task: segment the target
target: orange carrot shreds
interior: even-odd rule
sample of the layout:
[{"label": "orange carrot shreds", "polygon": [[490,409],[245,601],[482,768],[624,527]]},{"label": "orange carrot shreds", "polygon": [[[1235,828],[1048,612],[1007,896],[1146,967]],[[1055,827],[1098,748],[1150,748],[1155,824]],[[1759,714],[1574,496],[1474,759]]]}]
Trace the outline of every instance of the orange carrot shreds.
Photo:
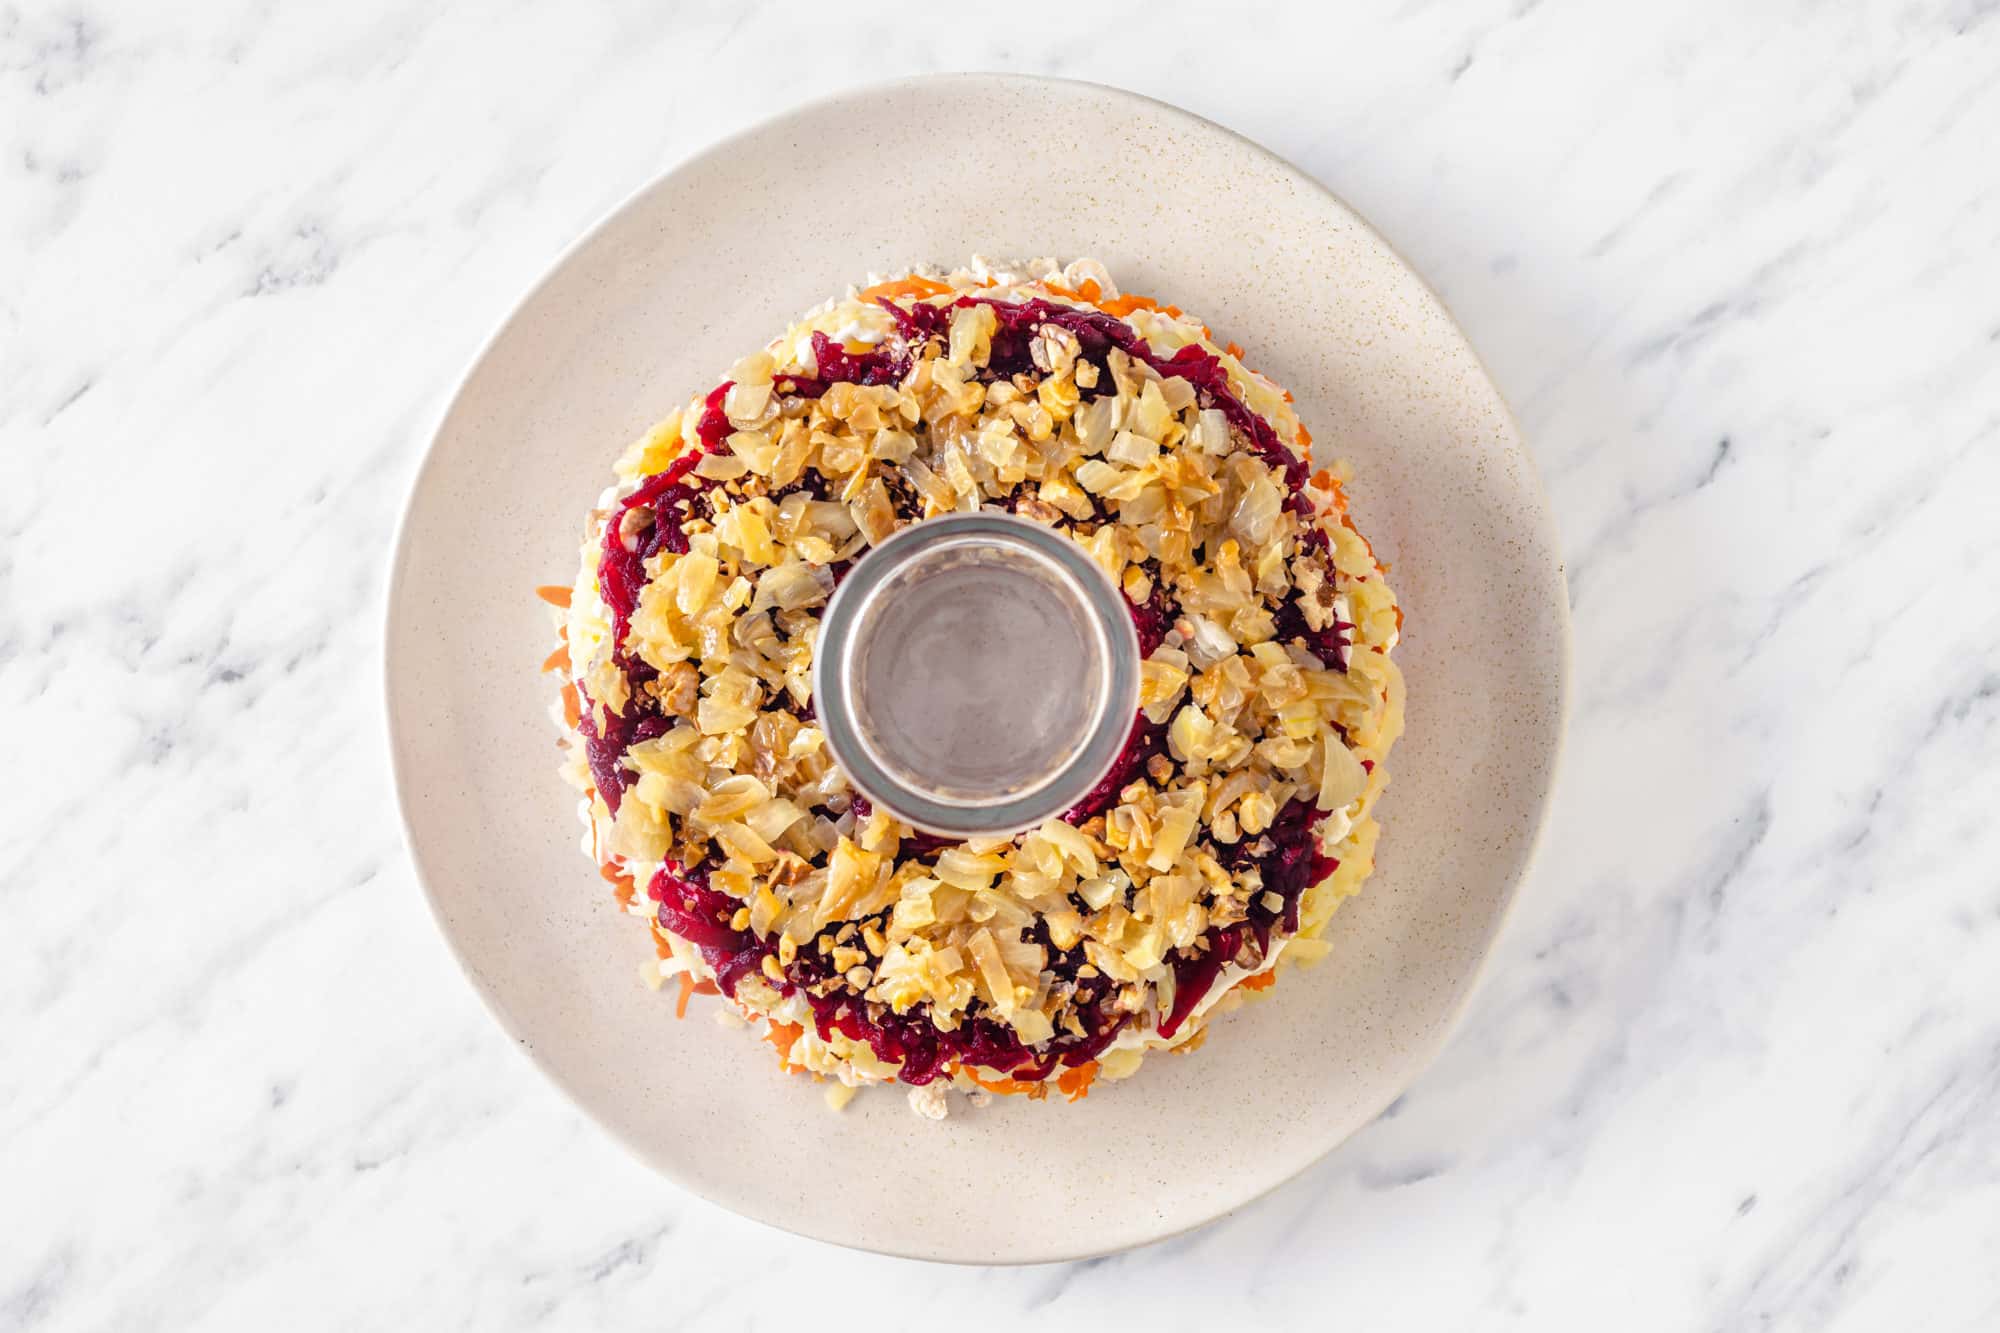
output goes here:
[{"label": "orange carrot shreds", "polygon": [[1401,633],[1403,626],[1403,612],[1400,604],[1394,608],[1397,632]]},{"label": "orange carrot shreds", "polygon": [[540,669],[543,673],[556,670],[568,671],[570,667],[568,646],[566,642],[560,644],[545,660]]},{"label": "orange carrot shreds", "polygon": [[1275,985],[1277,978],[1275,972],[1265,971],[1245,979],[1240,983],[1243,989],[1249,991],[1264,991]]},{"label": "orange carrot shreds", "polygon": [[972,1066],[960,1064],[956,1068],[957,1072],[964,1074],[976,1087],[1006,1095],[1010,1090],[1006,1085],[1012,1082],[1011,1078],[989,1082],[981,1078]]},{"label": "orange carrot shreds", "polygon": [[564,711],[565,723],[573,731],[580,723],[581,713],[578,692],[573,684],[565,683],[560,692]]},{"label": "orange carrot shreds", "polygon": [[632,878],[617,864],[601,864],[600,869],[600,876],[614,886],[614,895],[621,908],[628,908],[636,894],[636,887]]},{"label": "orange carrot shreds", "polygon": [[1097,1061],[1093,1060],[1066,1070],[1057,1078],[1057,1087],[1071,1103],[1086,1097],[1099,1069]]},{"label": "orange carrot shreds", "polygon": [[1052,280],[1043,280],[1039,285],[1049,292],[1063,298],[1087,304],[1098,304],[1101,293],[1101,289],[1095,281],[1087,279],[1074,289]]},{"label": "orange carrot shreds", "polygon": [[561,608],[567,608],[571,605],[572,589],[565,585],[544,585],[536,588],[536,595],[548,604]]},{"label": "orange carrot shreds", "polygon": [[1336,512],[1344,517],[1347,512],[1348,500],[1341,482],[1330,470],[1322,470],[1311,478],[1311,486],[1330,493],[1330,505]]},{"label": "orange carrot shreds", "polygon": [[1009,1077],[1001,1081],[995,1089],[1005,1095],[1022,1095],[1033,1101],[1045,1100],[1049,1091],[1049,1083],[1041,1081],[1032,1082],[1013,1079]]},{"label": "orange carrot shreds", "polygon": [[1031,1100],[1041,1100],[1047,1097],[1048,1085],[1044,1082],[1033,1082],[1017,1080],[1008,1075],[990,1080],[981,1078],[971,1066],[961,1065],[957,1069],[963,1073],[978,1087],[1000,1095],[1025,1095]]},{"label": "orange carrot shreds", "polygon": [[777,1052],[781,1061],[787,1068],[791,1067],[790,1054],[804,1030],[802,1025],[772,1021],[764,1038]]},{"label": "orange carrot shreds", "polygon": [[1122,318],[1137,310],[1158,311],[1161,307],[1150,298],[1135,294],[1128,293],[1098,303],[1100,309],[1106,313]]},{"label": "orange carrot shreds", "polygon": [[1303,451],[1309,451],[1313,442],[1311,434],[1302,422],[1298,429],[1297,438],[1297,445]]},{"label": "orange carrot shreds", "polygon": [[[695,995],[712,995],[720,993],[713,983],[705,980],[697,981],[688,973],[679,974],[680,990],[675,1009],[677,1019],[685,1019],[689,999]],[[661,948],[666,947],[662,939]],[[668,956],[663,952],[662,957]]]},{"label": "orange carrot shreds", "polygon": [[1224,349],[1228,354],[1240,361],[1244,358],[1246,354],[1244,349],[1233,340],[1225,344]]},{"label": "orange carrot shreds", "polygon": [[1182,318],[1184,313],[1179,307],[1170,304],[1163,306],[1150,298],[1134,294],[1126,294],[1098,303],[1098,309],[1123,319],[1137,309],[1160,312],[1177,319]]},{"label": "orange carrot shreds", "polygon": [[665,932],[659,929],[656,924],[653,931],[657,957],[663,960],[672,956],[672,952],[668,937]]},{"label": "orange carrot shreds", "polygon": [[914,275],[901,279],[877,284],[861,291],[859,295],[859,300],[870,301],[908,296],[920,298],[950,294],[953,290],[949,285],[919,276]]}]

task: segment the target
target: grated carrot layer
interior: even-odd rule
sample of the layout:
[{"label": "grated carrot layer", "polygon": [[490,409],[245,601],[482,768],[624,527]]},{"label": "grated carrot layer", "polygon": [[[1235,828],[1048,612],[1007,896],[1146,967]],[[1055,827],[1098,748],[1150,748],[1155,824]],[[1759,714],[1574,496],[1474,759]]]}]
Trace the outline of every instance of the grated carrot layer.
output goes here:
[{"label": "grated carrot layer", "polygon": [[1066,1096],[1070,1102],[1078,1101],[1087,1095],[1099,1069],[1098,1062],[1093,1060],[1067,1070],[1058,1077],[1057,1086]]},{"label": "grated carrot layer", "polygon": [[906,296],[922,298],[950,294],[954,289],[947,284],[919,276],[912,275],[898,280],[877,284],[861,291],[858,295],[862,301],[871,301]]},{"label": "grated carrot layer", "polygon": [[620,867],[615,864],[601,864],[600,869],[600,876],[614,886],[614,895],[621,908],[628,908],[636,895],[636,887],[631,877]]}]

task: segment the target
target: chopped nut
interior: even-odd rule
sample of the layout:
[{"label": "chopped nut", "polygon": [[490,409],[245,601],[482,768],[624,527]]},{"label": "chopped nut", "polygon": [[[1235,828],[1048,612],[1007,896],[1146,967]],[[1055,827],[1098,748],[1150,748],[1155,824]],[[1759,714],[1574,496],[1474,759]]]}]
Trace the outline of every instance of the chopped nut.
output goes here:
[{"label": "chopped nut", "polygon": [[780,851],[777,859],[766,873],[766,884],[775,891],[793,887],[813,872],[811,865],[801,857],[788,851]]},{"label": "chopped nut", "polygon": [[670,665],[660,676],[660,699],[664,711],[670,714],[685,717],[693,714],[698,697],[701,678],[698,668],[688,662],[678,662]]}]

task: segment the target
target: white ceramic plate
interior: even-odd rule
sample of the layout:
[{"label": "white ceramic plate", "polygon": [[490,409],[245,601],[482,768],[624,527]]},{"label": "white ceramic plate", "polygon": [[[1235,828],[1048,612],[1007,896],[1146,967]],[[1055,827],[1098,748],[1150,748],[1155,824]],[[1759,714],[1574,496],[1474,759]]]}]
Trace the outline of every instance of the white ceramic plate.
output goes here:
[{"label": "white ceramic plate", "polygon": [[[1567,657],[1565,588],[1548,508],[1503,400],[1435,295],[1364,222],[1307,176],[1248,142],[1184,112],[1106,87],[1014,77],[956,76],[867,89],[790,113],[698,156],[638,193],[571,250],[493,337],[446,412],[408,503],[390,589],[386,667],[395,774],[414,860],[449,944],[502,1026],[576,1103],[660,1172],[711,1201],[793,1232],[898,1255],[967,1262],[1051,1261],[1132,1246],[1200,1224],[1267,1191],[1329,1151],[1388,1104],[1435,1054],[1462,1007],[1527,863],[1543,813],[1561,733]],[[549,680],[537,674],[551,631],[533,587],[572,579],[581,520],[628,440],[802,311],[869,273],[974,254],[1101,258],[1123,286],[1193,310],[1294,394],[1324,461],[1352,459],[1356,519],[1388,561],[1409,618],[1398,659],[1408,679],[1408,733],[1393,754],[1378,872],[1329,926],[1333,957],[1219,1023],[1196,1055],[1152,1058],[1138,1076],[1073,1105],[1006,1098],[938,1124],[918,1119],[895,1090],[868,1092],[840,1115],[743,1032],[722,1029],[699,1000],[684,1023],[636,978],[650,944],[580,855],[573,793],[557,780]]]}]

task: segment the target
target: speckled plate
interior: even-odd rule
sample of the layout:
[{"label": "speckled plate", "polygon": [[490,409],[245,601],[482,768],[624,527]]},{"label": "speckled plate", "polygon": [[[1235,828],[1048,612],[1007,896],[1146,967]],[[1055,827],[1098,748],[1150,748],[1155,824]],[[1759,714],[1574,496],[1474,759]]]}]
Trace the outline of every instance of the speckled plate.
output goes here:
[{"label": "speckled plate", "polygon": [[[493,337],[447,410],[409,499],[390,589],[385,663],[395,776],[415,862],[451,948],[505,1030],[590,1116],[674,1182],[735,1211],[811,1237],[893,1254],[965,1262],[1057,1260],[1129,1247],[1203,1223],[1269,1190],[1331,1150],[1389,1103],[1438,1051],[1466,999],[1531,856],[1561,737],[1568,652],[1564,581],[1548,509],[1507,407],[1445,308],[1381,237],[1315,181],[1249,142],[1182,111],[1104,87],[1015,77],[955,76],[866,89],[789,113],[698,156],[646,187],[569,251]],[[549,682],[537,673],[551,630],[533,587],[573,577],[580,521],[627,441],[797,314],[869,273],[974,254],[1097,256],[1125,286],[1195,311],[1294,394],[1322,455],[1353,460],[1356,518],[1392,565],[1409,624],[1398,658],[1408,678],[1408,733],[1394,753],[1378,872],[1329,927],[1333,957],[1217,1024],[1200,1053],[1151,1059],[1137,1077],[1073,1105],[1006,1098],[938,1124],[918,1119],[896,1091],[873,1091],[835,1115],[808,1081],[780,1074],[768,1050],[696,1006],[683,1023],[636,976],[650,945],[579,853],[574,795],[557,780]]]}]

